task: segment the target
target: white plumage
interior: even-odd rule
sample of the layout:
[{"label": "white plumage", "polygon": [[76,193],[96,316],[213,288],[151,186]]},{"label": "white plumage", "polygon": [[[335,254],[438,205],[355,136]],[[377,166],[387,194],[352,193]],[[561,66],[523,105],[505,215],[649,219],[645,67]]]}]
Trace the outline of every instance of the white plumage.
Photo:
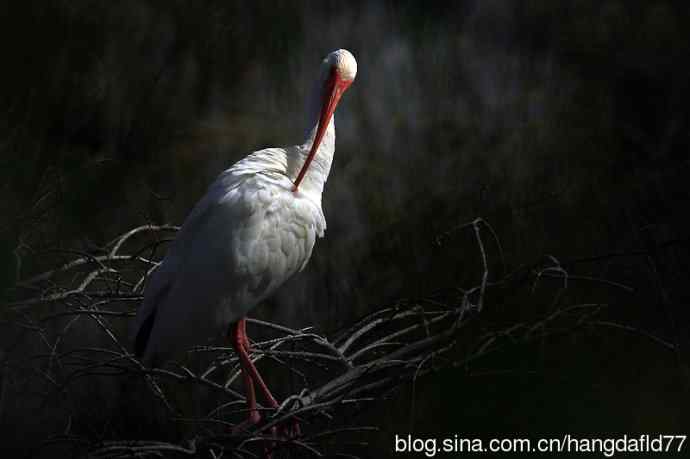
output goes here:
[{"label": "white plumage", "polygon": [[[249,311],[293,275],[305,267],[310,257],[317,237],[323,237],[326,223],[321,206],[321,195],[331,167],[335,143],[335,129],[332,115],[340,97],[356,76],[356,61],[347,50],[338,50],[328,55],[322,64],[321,74],[310,104],[310,121],[305,143],[285,148],[270,148],[254,152],[222,173],[190,213],[159,267],[152,274],[145,291],[145,298],[134,323],[135,351],[147,365],[157,365],[174,353],[211,340],[235,323],[235,344],[241,357],[248,349],[243,319]],[[271,405],[276,404],[252,364],[243,359],[243,368],[253,381],[246,380],[252,420],[257,423],[259,416],[253,403],[253,382],[258,382]]]},{"label": "white plumage", "polygon": [[[317,236],[323,237],[326,226],[319,195],[316,191],[326,180],[332,153],[324,143],[317,154],[326,171],[315,168],[306,176],[310,178],[297,193],[292,193],[293,179],[288,173],[288,163],[300,161],[304,145],[283,149],[275,148],[258,151],[243,159],[221,174],[189,215],[158,269],[152,275],[146,289],[144,303],[137,316],[135,327],[138,331],[145,320],[155,310],[155,317],[143,356],[144,363],[160,362],[175,352],[208,341],[227,329],[230,324],[245,316],[254,306],[267,297],[280,285],[305,266],[310,256]],[[332,122],[329,130],[334,137]]]}]

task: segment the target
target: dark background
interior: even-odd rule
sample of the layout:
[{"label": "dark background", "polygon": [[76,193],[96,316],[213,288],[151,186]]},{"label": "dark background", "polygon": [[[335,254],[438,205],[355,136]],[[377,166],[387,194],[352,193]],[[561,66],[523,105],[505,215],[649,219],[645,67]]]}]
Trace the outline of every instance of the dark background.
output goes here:
[{"label": "dark background", "polygon": [[[690,383],[688,376],[688,257],[689,101],[690,11],[683,2],[657,1],[464,1],[451,7],[429,2],[324,2],[74,1],[0,3],[0,287],[4,288],[44,267],[40,251],[55,247],[90,250],[130,228],[150,222],[179,224],[219,171],[256,149],[302,142],[304,103],[322,57],[336,48],[348,48],[358,60],[358,76],[336,113],[337,141],[335,161],[323,200],[329,227],[306,271],[291,281],[256,314],[292,326],[314,325],[328,334],[390,301],[427,295],[440,288],[471,284],[480,276],[476,247],[458,235],[439,247],[435,237],[479,216],[491,224],[501,241],[508,270],[538,264],[550,254],[575,274],[606,279],[632,287],[632,293],[606,285],[574,281],[561,301],[606,303],[605,320],[627,327],[587,328],[542,343],[515,346],[477,367],[445,370],[399,392],[395,401],[370,411],[369,417],[384,430],[370,438],[373,458],[392,451],[394,434],[411,430],[417,435],[526,435],[537,437],[552,434],[687,433]],[[551,298],[522,288],[490,298],[485,307],[486,320],[528,320],[548,308]],[[20,442],[30,441],[32,420],[18,426],[15,415],[0,412],[3,429]],[[640,335],[642,329],[674,345],[672,351]]]}]

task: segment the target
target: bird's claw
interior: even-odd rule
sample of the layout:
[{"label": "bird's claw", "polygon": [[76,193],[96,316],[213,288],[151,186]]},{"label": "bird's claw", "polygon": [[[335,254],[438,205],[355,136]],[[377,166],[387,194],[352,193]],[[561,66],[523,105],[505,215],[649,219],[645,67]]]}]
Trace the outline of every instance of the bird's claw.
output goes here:
[{"label": "bird's claw", "polygon": [[301,428],[298,420],[293,417],[288,421],[284,424],[283,424],[279,430],[281,439],[295,439],[301,436]]},{"label": "bird's claw", "polygon": [[262,417],[258,411],[252,411],[247,419],[244,421],[231,427],[230,430],[231,435],[236,436],[249,433],[251,427],[255,426],[261,422]]},{"label": "bird's claw", "polygon": [[[282,413],[301,408],[305,406],[304,395],[308,392],[304,390],[298,395],[294,395],[287,398],[283,402],[276,410],[274,416],[278,416]],[[281,433],[284,438],[296,438],[302,435],[301,428],[298,420],[296,416],[291,416],[290,419],[285,422],[281,428]]]}]

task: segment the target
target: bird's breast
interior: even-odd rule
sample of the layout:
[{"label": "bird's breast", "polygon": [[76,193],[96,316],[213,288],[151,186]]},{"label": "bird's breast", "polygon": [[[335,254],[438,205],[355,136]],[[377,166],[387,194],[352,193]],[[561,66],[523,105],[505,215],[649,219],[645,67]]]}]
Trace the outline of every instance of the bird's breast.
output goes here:
[{"label": "bird's breast", "polygon": [[317,237],[324,235],[325,221],[320,206],[307,196],[296,194],[291,191],[291,183],[278,177],[267,177],[256,174],[228,192],[221,204],[226,209],[224,226],[230,230],[218,251],[225,253],[224,269],[228,272],[234,288],[229,290],[228,304],[233,304],[233,314],[240,303],[250,308],[267,297],[289,278],[305,267],[310,257]]}]

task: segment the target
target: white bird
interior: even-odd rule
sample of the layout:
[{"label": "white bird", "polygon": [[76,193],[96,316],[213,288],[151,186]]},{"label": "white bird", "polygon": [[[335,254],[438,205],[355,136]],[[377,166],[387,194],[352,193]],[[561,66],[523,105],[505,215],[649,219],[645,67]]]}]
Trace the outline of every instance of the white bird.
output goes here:
[{"label": "white bird", "polygon": [[350,51],[340,49],[329,54],[323,61],[318,83],[313,92],[309,106],[307,135],[304,144],[283,148],[269,148],[254,152],[221,173],[187,218],[163,259],[148,281],[142,305],[137,312],[133,330],[135,354],[148,366],[159,364],[176,352],[203,343],[229,329],[233,345],[240,359],[249,410],[249,422],[256,423],[262,419],[257,408],[254,384],[258,385],[269,405],[274,409],[279,406],[250,359],[245,317],[248,312],[307,264],[317,237],[324,237],[326,223],[321,204],[321,195],[331,167],[335,143],[334,111],[342,95],[354,80],[358,67]]}]

